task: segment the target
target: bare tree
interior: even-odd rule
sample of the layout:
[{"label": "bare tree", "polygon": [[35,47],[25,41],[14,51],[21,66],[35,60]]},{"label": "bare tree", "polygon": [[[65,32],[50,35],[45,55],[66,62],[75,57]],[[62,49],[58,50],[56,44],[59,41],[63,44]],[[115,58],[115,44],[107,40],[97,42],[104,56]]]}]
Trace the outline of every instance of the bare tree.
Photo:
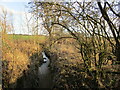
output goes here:
[{"label": "bare tree", "polygon": [[[106,64],[108,59],[108,56],[112,56],[110,55],[113,54],[117,57],[117,60],[115,61],[119,61],[120,57],[119,55],[120,51],[120,42],[119,37],[120,31],[118,26],[116,22],[114,21],[117,20],[119,18],[119,14],[112,8],[115,6],[115,2],[113,2],[109,4],[107,1],[103,3],[104,7],[102,7],[101,2],[56,2],[45,2],[35,1],[31,4],[33,5],[32,9],[35,14],[36,15],[43,20],[43,22],[44,26],[49,33],[50,38],[51,37],[54,30],[52,29],[58,26],[62,28],[62,30],[67,31],[72,38],[75,39],[79,46],[76,46],[76,48],[78,48],[80,52],[80,54],[84,63],[85,71],[89,73],[92,66],[94,65],[95,68],[99,70],[102,70],[102,65]],[[102,81],[98,80],[99,73],[96,69],[94,77],[95,81],[97,84],[95,85],[101,84],[101,82]],[[106,87],[108,86],[103,83],[104,87]],[[38,8],[37,13],[36,11],[36,7]],[[114,15],[114,17],[112,16],[110,15]],[[112,12],[113,14],[110,13]],[[110,31],[109,29],[110,27]],[[114,37],[114,41],[113,39]]]},{"label": "bare tree", "polygon": [[120,54],[119,56],[120,52],[120,25],[117,27],[113,21],[112,22],[110,15],[109,17],[108,12],[106,8],[107,8],[106,6],[108,5],[108,8],[111,10],[109,11],[113,11],[112,12],[116,17],[120,18],[120,17],[119,13],[116,13],[115,9],[114,11],[111,5],[107,2],[104,2],[104,7],[102,7],[101,2],[97,2],[98,5],[101,12],[102,16],[105,20],[109,26],[112,33],[113,37],[115,41],[115,54],[117,58],[117,60],[120,64]]},{"label": "bare tree", "polygon": [[[9,32],[10,32],[14,29],[13,24],[13,19],[12,21],[13,15],[13,13],[12,12],[8,12],[5,8],[1,8],[2,13],[0,15],[0,19],[1,23],[0,24],[1,24],[1,28],[3,33],[6,34]],[[9,20],[10,19],[12,20]]]}]

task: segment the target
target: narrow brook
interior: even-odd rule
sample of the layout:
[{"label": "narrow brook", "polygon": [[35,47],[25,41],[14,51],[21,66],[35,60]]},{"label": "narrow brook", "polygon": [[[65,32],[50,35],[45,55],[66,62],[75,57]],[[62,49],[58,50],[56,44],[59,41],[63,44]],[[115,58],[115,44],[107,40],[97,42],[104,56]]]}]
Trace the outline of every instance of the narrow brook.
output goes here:
[{"label": "narrow brook", "polygon": [[43,60],[44,58],[44,63],[39,67],[38,72],[39,77],[40,81],[39,79],[40,88],[52,88],[52,82],[53,84],[52,80],[51,73],[48,66],[50,64],[50,60],[48,58],[45,54],[45,52],[42,52]]}]

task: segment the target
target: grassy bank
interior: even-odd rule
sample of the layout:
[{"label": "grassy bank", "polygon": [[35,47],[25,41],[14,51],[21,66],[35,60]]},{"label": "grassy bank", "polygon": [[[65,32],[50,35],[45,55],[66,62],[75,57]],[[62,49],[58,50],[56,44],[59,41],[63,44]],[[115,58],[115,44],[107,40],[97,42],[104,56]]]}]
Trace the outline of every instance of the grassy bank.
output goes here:
[{"label": "grassy bank", "polygon": [[42,47],[38,44],[40,43],[44,43],[45,41],[45,36],[34,36],[18,35],[9,35],[6,34],[2,35],[2,57],[3,55],[2,59],[3,71],[2,75],[3,73],[3,79],[2,77],[3,83],[3,88],[14,88],[19,85],[17,85],[17,80],[22,77],[25,73],[26,72],[32,70],[32,72],[36,70],[33,69],[37,68],[40,62],[40,55],[38,56],[42,50]]},{"label": "grassy bank", "polygon": [[[56,41],[49,49],[49,46],[46,37],[42,36],[38,36],[12,35],[7,35],[3,36],[2,44],[3,44],[2,50],[3,58],[2,63],[3,61],[3,87],[6,88],[39,88],[40,86],[37,71],[38,71],[38,67],[42,64],[42,60],[41,51],[44,49],[48,57],[51,60],[50,67],[52,73],[54,85],[53,86],[53,90],[57,90],[58,89],[63,88],[67,90],[74,90],[72,89],[80,90],[83,88],[93,89],[94,88],[103,88],[107,89],[112,88],[120,88],[119,86],[120,82],[120,76],[119,72],[120,70],[119,65],[116,65],[111,62],[111,60],[108,60],[108,62],[104,64],[102,64],[101,69],[96,68],[94,65],[95,64],[92,56],[90,57],[91,63],[91,67],[88,67],[89,70],[86,70],[85,64],[81,54],[78,47],[79,46],[77,42],[74,39],[70,38],[62,39],[58,41]],[[96,60],[100,57],[96,55]],[[107,51],[110,51],[110,48],[108,47]],[[43,44],[44,47],[40,46]]]},{"label": "grassy bank", "polygon": [[[102,88],[106,89],[106,90],[110,88],[120,88],[119,86],[120,82],[120,72],[119,65],[116,65],[112,64],[111,60],[108,60],[108,63],[102,65],[101,69],[99,69],[94,66],[94,62],[93,61],[91,67],[89,67],[89,70],[86,70],[86,67],[84,65],[84,60],[83,60],[81,55],[79,51],[80,50],[75,47],[76,45],[77,47],[77,43],[72,39],[64,39],[57,42],[52,46],[50,50],[46,50],[47,53],[51,60],[51,69],[54,75],[54,80],[53,78],[54,84],[54,85],[53,89],[57,90],[55,89],[63,88],[67,90],[71,90],[75,89],[77,90],[81,90],[85,88],[89,89]],[[97,56],[96,54],[96,58],[100,58]],[[92,59],[92,56],[91,57]]]}]

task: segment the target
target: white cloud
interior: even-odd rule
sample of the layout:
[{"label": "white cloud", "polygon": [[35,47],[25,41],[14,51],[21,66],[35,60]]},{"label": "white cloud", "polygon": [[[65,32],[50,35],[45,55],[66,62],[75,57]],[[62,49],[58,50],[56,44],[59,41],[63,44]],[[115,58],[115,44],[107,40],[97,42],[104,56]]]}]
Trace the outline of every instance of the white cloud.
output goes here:
[{"label": "white cloud", "polygon": [[[2,14],[3,10],[7,12],[8,18],[7,17],[8,22],[12,22],[13,22],[14,30],[14,32],[18,34],[22,33],[23,35],[23,33],[27,33],[27,29],[25,23],[26,19],[25,21],[25,11],[16,11],[13,9],[9,8],[6,6],[0,5],[0,10],[1,14],[0,12],[0,18],[3,14],[3,12]],[[11,16],[10,18],[9,16],[11,13],[13,16],[13,17],[12,21],[10,21]],[[31,14],[28,14],[28,17],[31,17]],[[24,30],[22,30],[23,27]],[[26,13],[27,13],[27,12],[26,11]],[[23,31],[24,31],[25,32],[23,32]]]},{"label": "white cloud", "polygon": [[[31,34],[33,32],[28,32],[27,23],[26,18],[27,16],[28,20],[32,17],[32,14],[27,12],[27,10],[25,11],[17,11],[13,9],[9,8],[6,6],[4,6],[0,5],[0,12],[2,12],[2,9],[7,11],[7,13],[10,14],[10,12],[13,16],[13,18],[11,19],[9,19],[10,18],[12,17],[9,17],[9,15],[8,16],[8,22],[12,22],[14,27],[14,33],[17,34],[29,34],[27,33]],[[35,22],[33,22],[33,18],[29,23],[29,27],[32,28],[33,26],[37,26],[35,24]],[[42,33],[41,30],[42,29],[44,28],[40,25],[40,22],[39,24],[39,33]],[[0,17],[1,15],[3,13],[0,13]],[[11,33],[13,33],[12,31]]]},{"label": "white cloud", "polygon": [[23,14],[25,12],[21,11],[16,11],[5,6],[1,5],[0,6],[0,11],[1,13],[3,9],[4,10],[8,12],[6,13],[18,14]]}]

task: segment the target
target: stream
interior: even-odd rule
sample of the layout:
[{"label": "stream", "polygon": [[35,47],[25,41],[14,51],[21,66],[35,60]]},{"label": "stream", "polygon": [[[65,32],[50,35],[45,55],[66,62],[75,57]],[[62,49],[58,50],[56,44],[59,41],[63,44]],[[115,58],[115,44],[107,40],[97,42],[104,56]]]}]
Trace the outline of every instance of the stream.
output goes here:
[{"label": "stream", "polygon": [[44,60],[42,61],[44,61],[42,65],[40,66],[38,70],[39,80],[40,88],[51,88],[52,86],[52,82],[51,73],[48,66],[50,64],[50,60],[49,59],[45,54],[45,52],[42,52],[42,55]]}]

